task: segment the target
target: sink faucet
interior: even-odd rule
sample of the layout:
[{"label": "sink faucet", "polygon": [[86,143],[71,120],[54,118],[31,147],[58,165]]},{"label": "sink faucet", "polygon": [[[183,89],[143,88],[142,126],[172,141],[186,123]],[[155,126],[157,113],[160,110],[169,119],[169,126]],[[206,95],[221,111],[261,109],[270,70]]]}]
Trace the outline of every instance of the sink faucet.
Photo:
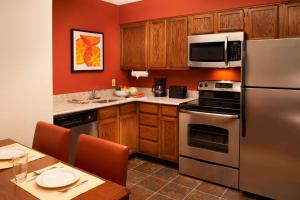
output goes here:
[{"label": "sink faucet", "polygon": [[89,96],[89,100],[91,100],[95,99],[96,95],[96,91],[94,87],[93,89],[90,93]]}]

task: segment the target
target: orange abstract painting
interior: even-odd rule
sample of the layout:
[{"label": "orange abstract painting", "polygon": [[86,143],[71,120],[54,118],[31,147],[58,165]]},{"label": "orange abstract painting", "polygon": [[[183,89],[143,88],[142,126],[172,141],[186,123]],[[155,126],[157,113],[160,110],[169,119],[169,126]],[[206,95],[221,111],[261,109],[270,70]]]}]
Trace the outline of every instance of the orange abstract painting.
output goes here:
[{"label": "orange abstract painting", "polygon": [[72,48],[73,53],[72,56],[72,67],[73,71],[84,71],[103,70],[103,33],[94,32],[79,30],[72,29],[72,43],[73,41]]}]

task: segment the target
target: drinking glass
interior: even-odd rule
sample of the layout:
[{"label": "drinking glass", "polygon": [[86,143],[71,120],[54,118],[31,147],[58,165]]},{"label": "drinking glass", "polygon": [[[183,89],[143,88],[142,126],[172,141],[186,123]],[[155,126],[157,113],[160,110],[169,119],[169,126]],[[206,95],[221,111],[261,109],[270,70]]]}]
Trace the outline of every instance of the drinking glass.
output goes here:
[{"label": "drinking glass", "polygon": [[26,180],[27,176],[28,160],[28,154],[25,150],[24,153],[20,156],[13,157],[13,169],[15,181],[16,183],[20,183]]}]

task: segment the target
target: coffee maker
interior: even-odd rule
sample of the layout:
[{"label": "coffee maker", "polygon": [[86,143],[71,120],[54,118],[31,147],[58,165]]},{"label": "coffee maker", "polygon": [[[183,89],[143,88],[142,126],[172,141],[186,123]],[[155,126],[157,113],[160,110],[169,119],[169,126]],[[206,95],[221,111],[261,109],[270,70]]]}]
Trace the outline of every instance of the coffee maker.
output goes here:
[{"label": "coffee maker", "polygon": [[154,84],[152,88],[152,92],[153,92],[155,97],[163,97],[167,96],[166,85],[166,78],[154,78]]}]

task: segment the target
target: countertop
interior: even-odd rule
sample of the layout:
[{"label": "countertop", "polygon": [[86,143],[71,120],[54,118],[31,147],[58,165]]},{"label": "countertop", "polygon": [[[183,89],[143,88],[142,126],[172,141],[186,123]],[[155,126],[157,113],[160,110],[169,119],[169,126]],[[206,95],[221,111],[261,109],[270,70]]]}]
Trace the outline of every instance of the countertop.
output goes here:
[{"label": "countertop", "polygon": [[[88,110],[95,109],[116,105],[132,102],[142,102],[153,103],[170,105],[174,105],[178,106],[179,104],[197,99],[197,97],[189,97],[185,99],[179,99],[166,97],[162,97],[146,96],[147,97],[137,98],[118,98],[119,100],[114,102],[102,103],[93,103],[93,102],[98,100],[92,100],[88,103],[84,104],[73,103],[69,103],[67,100],[63,101],[54,101],[53,110],[53,116],[56,116],[71,113]],[[111,97],[111,99],[117,99],[117,97]],[[102,98],[100,99],[104,99],[106,98]]]}]

